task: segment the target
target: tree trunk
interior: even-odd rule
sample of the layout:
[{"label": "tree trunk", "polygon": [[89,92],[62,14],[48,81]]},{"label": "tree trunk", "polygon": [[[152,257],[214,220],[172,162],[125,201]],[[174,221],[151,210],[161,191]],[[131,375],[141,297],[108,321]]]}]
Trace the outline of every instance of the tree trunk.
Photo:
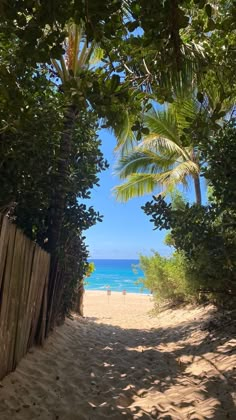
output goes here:
[{"label": "tree trunk", "polygon": [[78,313],[81,316],[83,316],[83,303],[84,293],[85,293],[83,281],[81,281],[77,290],[76,302],[75,303],[74,307],[74,311]]},{"label": "tree trunk", "polygon": [[49,211],[49,219],[48,238],[47,249],[51,256],[50,274],[48,288],[48,303],[47,326],[47,334],[55,322],[55,301],[57,306],[61,303],[56,300],[60,293],[59,289],[63,287],[62,274],[62,268],[58,259],[60,248],[60,239],[66,205],[66,201],[68,178],[73,135],[77,112],[74,106],[70,104],[65,113],[63,131],[61,137],[61,141],[58,160],[57,173],[52,186],[53,190],[52,202]]},{"label": "tree trunk", "polygon": [[194,178],[195,195],[196,199],[196,204],[201,205],[202,201],[201,194],[200,179],[198,175],[197,174]]},{"label": "tree trunk", "polygon": [[73,130],[75,125],[76,115],[76,111],[73,105],[72,105],[67,108],[65,113],[64,126],[62,135],[58,160],[57,172],[54,183],[55,183],[54,188],[52,202],[51,206],[49,210],[49,220],[48,241],[47,248],[50,253],[55,254],[57,250],[57,247],[59,242],[64,213],[66,202],[67,187],[68,181],[70,157],[72,146],[72,142]]}]

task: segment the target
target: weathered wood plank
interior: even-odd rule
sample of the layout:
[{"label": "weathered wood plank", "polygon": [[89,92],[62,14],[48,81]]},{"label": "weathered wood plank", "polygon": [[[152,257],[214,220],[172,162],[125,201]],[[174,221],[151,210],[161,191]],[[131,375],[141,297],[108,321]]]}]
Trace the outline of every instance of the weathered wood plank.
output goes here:
[{"label": "weathered wood plank", "polygon": [[37,342],[43,344],[45,337],[46,321],[48,300],[47,299],[50,259],[50,255],[48,254],[32,241],[27,238],[14,224],[10,223],[8,219],[0,214],[0,379],[7,373],[16,367],[17,364],[27,351],[28,347]]},{"label": "weathered wood plank", "polygon": [[42,256],[42,250],[38,248],[38,258],[36,263],[35,264],[35,269],[34,273],[35,279],[34,285],[33,300],[33,308],[31,322],[31,328],[29,340],[28,345],[30,347],[34,344],[34,340],[37,327],[37,323],[39,308],[41,304],[41,302],[44,284],[41,283],[43,269]]},{"label": "weathered wood plank", "polygon": [[23,302],[24,304],[25,286],[26,279],[25,272],[26,249],[26,238],[24,234],[20,231],[20,238],[18,248],[18,254],[19,252],[18,259],[17,279],[17,283],[16,288],[17,288],[17,292],[16,301],[17,299],[15,318],[16,316],[15,325],[15,329],[13,333],[14,341],[13,339],[12,356],[11,362],[12,366],[12,369],[15,369],[16,363],[17,354],[19,350],[20,332],[21,331],[23,314],[24,307]]},{"label": "weathered wood plank", "polygon": [[39,329],[40,329],[40,323],[42,319],[43,301],[43,297],[45,286],[46,279],[47,263],[47,254],[43,251],[41,251],[40,259],[39,264],[40,266],[38,270],[38,283],[39,287],[38,288],[36,300],[36,304],[34,318],[34,327],[32,331],[32,339],[35,341],[37,337]]},{"label": "weathered wood plank", "polygon": [[9,226],[9,222],[6,216],[4,219],[1,215],[2,222],[1,223],[0,242],[0,290],[1,292],[1,287],[4,274],[6,259],[8,242],[9,240],[9,233],[10,231]]},{"label": "weathered wood plank", "polygon": [[3,215],[4,214],[0,213],[0,232],[1,234],[1,230],[3,221]]},{"label": "weathered wood plank", "polygon": [[31,276],[33,257],[35,246],[35,244],[27,238],[25,236],[25,245],[24,272],[24,282],[21,300],[21,304],[20,309],[18,326],[17,330],[16,345],[15,357],[14,364],[16,365],[21,359],[25,355],[24,344],[27,328],[28,320],[27,305],[29,293]]},{"label": "weathered wood plank", "polygon": [[9,236],[7,257],[6,261],[6,265],[4,273],[4,278],[2,282],[2,286],[1,290],[2,300],[1,304],[0,321],[1,343],[2,343],[0,351],[0,378],[4,376],[7,372],[8,361],[9,347],[10,338],[9,336],[8,325],[9,303],[11,299],[12,278],[11,276],[13,260],[14,252],[14,247],[16,231],[16,226],[12,224],[9,224]]},{"label": "weathered wood plank", "polygon": [[17,228],[15,239],[13,260],[11,276],[11,292],[9,300],[8,323],[9,339],[8,366],[7,370],[9,372],[14,369],[13,362],[14,358],[15,344],[17,328],[19,307],[20,307],[21,293],[23,270],[24,240],[24,236],[22,232]]},{"label": "weathered wood plank", "polygon": [[44,287],[42,300],[41,315],[41,322],[37,337],[36,338],[36,343],[42,345],[43,345],[45,340],[46,334],[46,323],[47,313],[48,293],[48,284],[49,278],[50,262],[50,258],[48,254],[47,257],[44,263],[45,263],[45,283]]},{"label": "weathered wood plank", "polygon": [[37,268],[36,269],[36,280],[35,293],[34,302],[35,300],[34,311],[32,321],[31,335],[29,340],[29,344],[30,346],[34,344],[36,335],[39,327],[38,322],[39,322],[43,301],[43,294],[45,286],[45,280],[46,282],[45,276],[47,268],[47,262],[48,256],[45,251],[44,251],[40,249],[38,264]]},{"label": "weathered wood plank", "polygon": [[30,280],[28,297],[27,304],[27,315],[26,328],[24,340],[24,352],[25,354],[28,348],[30,335],[31,335],[32,321],[34,311],[35,299],[35,292],[36,282],[37,272],[36,272],[38,264],[39,256],[39,250],[37,246],[35,246],[32,264],[32,267]]}]

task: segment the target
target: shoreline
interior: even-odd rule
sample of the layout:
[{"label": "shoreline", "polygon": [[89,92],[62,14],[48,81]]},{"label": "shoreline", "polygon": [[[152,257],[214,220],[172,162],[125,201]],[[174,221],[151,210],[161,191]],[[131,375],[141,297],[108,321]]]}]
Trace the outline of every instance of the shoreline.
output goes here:
[{"label": "shoreline", "polygon": [[[97,293],[102,295],[106,295],[107,297],[107,290],[93,289],[85,289],[84,293]],[[142,296],[152,296],[151,291],[150,293],[140,292],[130,292],[125,289],[123,290],[126,290],[126,297],[127,295]],[[120,295],[120,294],[123,295],[123,291],[113,291],[112,289],[108,289],[111,291],[111,294]]]}]

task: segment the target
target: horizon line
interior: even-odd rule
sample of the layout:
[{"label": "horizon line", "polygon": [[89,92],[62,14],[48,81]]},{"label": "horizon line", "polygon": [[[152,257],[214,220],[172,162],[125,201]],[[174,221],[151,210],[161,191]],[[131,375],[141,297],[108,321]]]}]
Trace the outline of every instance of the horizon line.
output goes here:
[{"label": "horizon line", "polygon": [[106,258],[102,257],[104,258],[94,257],[89,257],[88,260],[94,259],[99,260],[139,260],[139,258],[135,257],[137,258]]}]

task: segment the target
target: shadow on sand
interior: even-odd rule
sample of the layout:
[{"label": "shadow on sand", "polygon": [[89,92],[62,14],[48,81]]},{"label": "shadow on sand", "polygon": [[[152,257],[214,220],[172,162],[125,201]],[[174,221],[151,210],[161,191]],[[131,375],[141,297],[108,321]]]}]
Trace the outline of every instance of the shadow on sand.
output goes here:
[{"label": "shadow on sand", "polygon": [[[175,328],[154,328],[150,330],[123,329],[117,326],[95,323],[93,318],[84,318],[82,323],[87,325],[89,334],[95,334],[99,338],[94,348],[90,348],[91,370],[95,380],[91,382],[90,402],[93,406],[93,414],[88,418],[99,419],[104,417],[119,419],[179,419],[209,419],[220,420],[236,418],[236,411],[232,396],[234,390],[236,367],[230,364],[224,369],[225,361],[233,356],[233,345],[226,345],[235,335],[235,326],[231,325],[225,329],[198,335],[197,339],[189,344],[188,336],[196,331],[199,321],[188,323]],[[215,357],[210,357],[213,352]],[[196,369],[191,369],[194,364]],[[218,361],[216,366],[214,360]]]}]

